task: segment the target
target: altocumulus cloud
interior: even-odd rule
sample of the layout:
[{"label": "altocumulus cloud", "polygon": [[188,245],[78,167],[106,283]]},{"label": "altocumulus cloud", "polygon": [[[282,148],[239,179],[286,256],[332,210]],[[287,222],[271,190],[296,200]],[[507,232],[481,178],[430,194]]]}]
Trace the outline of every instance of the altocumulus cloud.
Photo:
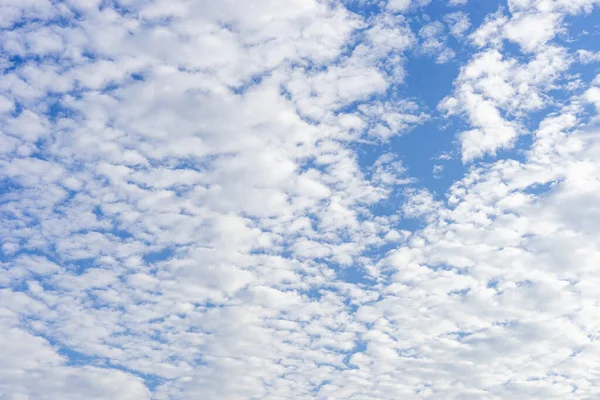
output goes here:
[{"label": "altocumulus cloud", "polygon": [[3,0],[0,4],[0,264],[0,398],[8,400],[114,399],[118,400],[357,399],[590,399],[600,398],[600,96],[599,0],[382,0],[219,0]]}]

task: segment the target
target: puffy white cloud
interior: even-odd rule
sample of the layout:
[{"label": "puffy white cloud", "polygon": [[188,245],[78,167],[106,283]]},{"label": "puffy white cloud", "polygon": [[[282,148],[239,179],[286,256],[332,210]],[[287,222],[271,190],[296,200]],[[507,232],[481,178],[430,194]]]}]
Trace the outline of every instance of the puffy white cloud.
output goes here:
[{"label": "puffy white cloud", "polygon": [[579,61],[585,64],[596,62],[600,61],[600,52],[594,52],[586,50],[579,50],[578,49],[577,54],[579,57]]},{"label": "puffy white cloud", "polygon": [[447,39],[444,26],[440,21],[435,21],[425,25],[420,29],[419,34],[422,40],[420,48],[424,53],[432,56],[436,56],[436,62],[442,64],[447,62],[453,58],[455,54],[453,50],[448,47],[445,43]]},{"label": "puffy white cloud", "polygon": [[[83,397],[91,399],[115,398],[121,400],[150,399],[151,394],[140,378],[118,370],[90,365],[68,365],[66,357],[59,354],[45,339],[31,334],[13,325],[18,316],[4,312],[2,316],[2,332],[0,332],[0,343],[3,349],[0,359],[0,392],[4,398],[14,400],[35,398],[40,399],[78,399]],[[17,298],[3,290],[2,301],[18,302]]]},{"label": "puffy white cloud", "polygon": [[[553,44],[568,15],[589,12],[595,1],[510,1],[508,11],[492,14],[468,36],[476,48],[456,76],[454,90],[438,106],[445,114],[464,116],[469,126],[456,133],[465,162],[510,146],[522,134],[531,133],[532,143],[517,159],[497,159],[469,166],[443,195],[414,175],[401,138],[417,126],[440,128],[438,111],[425,109],[420,93],[407,95],[407,57],[431,56],[439,63],[461,60],[467,48],[451,50],[447,36],[464,37],[470,28],[467,10],[433,18],[410,15],[429,1],[375,3],[376,14],[351,13],[342,3],[313,1],[197,2],[182,1],[50,2],[28,0],[0,5],[1,50],[8,55],[0,85],[1,264],[0,295],[0,397],[10,399],[150,399],[334,398],[338,399],[591,398],[598,395],[597,282],[600,175],[598,131],[587,103],[598,105],[598,84],[577,76],[579,85],[564,96],[571,65],[594,57]],[[425,167],[436,176],[455,173],[447,164]],[[523,54],[509,53],[503,46],[506,40],[519,44]],[[543,121],[528,129],[529,117],[544,110]],[[544,23],[545,29],[529,33],[529,23]],[[437,151],[448,162],[454,148]]]},{"label": "puffy white cloud", "polygon": [[[465,114],[472,128],[461,133],[459,137],[462,147],[462,157],[464,161],[470,161],[485,154],[495,154],[497,150],[511,148],[519,136],[528,132],[523,124],[523,118],[529,112],[543,109],[553,103],[549,92],[558,88],[557,82],[566,77],[569,68],[576,59],[565,49],[549,42],[564,28],[564,18],[567,13],[578,11],[554,6],[546,7],[539,3],[536,9],[530,4],[516,2],[509,7],[512,12],[510,19],[500,10],[486,19],[483,23],[470,37],[476,46],[486,48],[471,59],[462,69],[455,83],[456,89],[454,96],[446,97],[440,104],[440,109],[450,114]],[[501,47],[506,39],[519,44],[527,61],[523,62]],[[535,32],[527,32],[532,26],[536,27]]]},{"label": "puffy white cloud", "polygon": [[450,33],[454,36],[458,38],[463,37],[465,32],[470,28],[471,24],[469,20],[468,14],[460,11],[448,14],[444,16],[444,21],[448,24]]},{"label": "puffy white cloud", "polygon": [[394,11],[405,12],[409,11],[428,5],[432,0],[389,0],[387,3],[387,8]]},{"label": "puffy white cloud", "polygon": [[[598,321],[581,308],[587,285],[581,278],[593,270],[592,264],[597,257],[599,243],[591,237],[590,222],[597,217],[589,193],[595,192],[597,165],[587,154],[595,154],[598,145],[596,131],[572,131],[575,119],[549,117],[541,124],[526,162],[500,161],[475,169],[449,191],[449,208],[426,206],[420,212],[433,213],[438,219],[415,237],[410,245],[391,252],[384,264],[395,271],[393,286],[396,299],[411,299],[412,309],[422,315],[420,321],[426,322],[427,312],[437,321],[435,327],[418,327],[415,332],[402,332],[402,337],[410,338],[413,358],[433,357],[440,363],[442,355],[461,352],[462,357],[447,357],[448,368],[469,371],[467,387],[483,389],[492,398],[502,398],[511,390],[517,396],[539,396],[584,398],[595,391],[593,375],[572,373],[588,364],[595,353],[594,337]],[[367,313],[374,319],[392,311],[382,303]],[[523,190],[554,181],[550,191],[537,194]],[[451,393],[439,377],[432,388],[446,394]],[[484,358],[488,367],[485,372],[478,368]],[[410,318],[406,308],[396,318]],[[416,331],[424,344],[415,346]],[[418,304],[413,303],[416,293],[422,293]],[[506,378],[506,371],[514,371],[514,378]],[[534,390],[526,385],[531,381],[537,382]],[[514,382],[514,388],[506,389],[506,382]],[[576,215],[583,208],[586,219]],[[402,326],[419,326],[406,321]],[[552,378],[556,374],[562,375],[563,379]],[[435,300],[438,295],[449,300]]]},{"label": "puffy white cloud", "polygon": [[584,93],[584,99],[589,102],[595,105],[596,109],[600,111],[600,89],[598,86],[594,86],[590,88]]}]

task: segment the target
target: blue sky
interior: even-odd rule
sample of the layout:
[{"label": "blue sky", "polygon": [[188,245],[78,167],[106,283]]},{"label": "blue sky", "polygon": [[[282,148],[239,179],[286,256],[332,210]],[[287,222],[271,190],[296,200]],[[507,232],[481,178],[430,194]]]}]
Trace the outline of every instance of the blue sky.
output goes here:
[{"label": "blue sky", "polygon": [[0,5],[0,362],[0,399],[234,400],[239,399],[589,399],[600,396],[599,352],[600,172],[600,17],[599,0],[334,0],[244,1],[165,0],[4,0]]}]

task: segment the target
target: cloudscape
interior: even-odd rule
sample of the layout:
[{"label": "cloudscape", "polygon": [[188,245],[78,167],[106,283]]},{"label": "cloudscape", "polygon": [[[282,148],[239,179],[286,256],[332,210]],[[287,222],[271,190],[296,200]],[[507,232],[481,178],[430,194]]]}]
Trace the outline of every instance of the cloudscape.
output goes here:
[{"label": "cloudscape", "polygon": [[600,0],[0,0],[0,400],[326,400],[401,400],[600,399]]}]

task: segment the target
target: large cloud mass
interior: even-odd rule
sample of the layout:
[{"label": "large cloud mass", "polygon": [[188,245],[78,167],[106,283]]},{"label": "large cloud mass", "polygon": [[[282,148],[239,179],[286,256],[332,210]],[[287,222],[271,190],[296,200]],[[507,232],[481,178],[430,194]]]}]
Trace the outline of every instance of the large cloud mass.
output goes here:
[{"label": "large cloud mass", "polygon": [[[588,37],[597,36],[598,0],[510,0],[486,11],[465,1],[392,0],[388,2],[293,0],[212,1],[198,0],[3,0],[0,5],[0,238],[0,399],[134,399],[591,399],[600,397],[600,141],[600,75],[596,76],[600,47]],[[423,86],[433,79],[447,80],[439,98]],[[430,141],[431,131],[442,132],[451,140]],[[422,175],[423,164],[434,171],[434,177]]]}]

